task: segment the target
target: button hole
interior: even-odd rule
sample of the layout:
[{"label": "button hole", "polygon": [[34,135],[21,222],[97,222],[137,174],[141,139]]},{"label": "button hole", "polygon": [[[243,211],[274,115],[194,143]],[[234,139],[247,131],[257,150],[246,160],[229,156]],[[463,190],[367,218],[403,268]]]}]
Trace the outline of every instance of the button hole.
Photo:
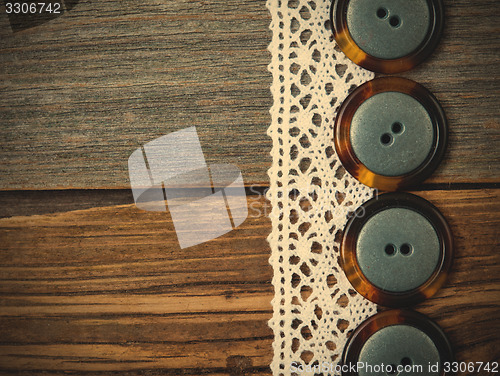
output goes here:
[{"label": "button hole", "polygon": [[392,16],[389,20],[390,25],[395,28],[400,26],[401,22],[400,18],[397,16]]},{"label": "button hole", "polygon": [[392,136],[388,133],[385,133],[381,136],[380,140],[382,144],[387,146],[391,144],[393,140]]},{"label": "button hole", "polygon": [[[413,247],[410,244],[406,243],[401,245],[400,250],[401,254],[405,256],[409,256],[413,251]],[[407,359],[409,358],[404,358]]]},{"label": "button hole", "polygon": [[390,256],[393,256],[396,252],[396,246],[393,244],[387,244],[385,247],[385,253]]},{"label": "button hole", "polygon": [[383,19],[387,18],[388,14],[388,10],[382,7],[377,10],[377,17],[381,19]]},{"label": "button hole", "polygon": [[410,366],[413,364],[412,360],[408,357],[403,357],[401,361],[401,365],[403,365],[403,367]]},{"label": "button hole", "polygon": [[404,127],[402,123],[398,122],[394,122],[391,127],[393,133],[398,134],[402,133],[404,129]]}]

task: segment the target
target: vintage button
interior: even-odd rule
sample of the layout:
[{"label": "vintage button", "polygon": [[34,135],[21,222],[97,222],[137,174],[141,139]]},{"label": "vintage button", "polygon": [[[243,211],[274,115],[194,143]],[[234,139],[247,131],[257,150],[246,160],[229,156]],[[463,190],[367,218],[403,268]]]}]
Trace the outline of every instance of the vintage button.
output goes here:
[{"label": "vintage button", "polygon": [[369,70],[384,73],[395,73],[408,70],[418,64],[430,55],[437,45],[443,30],[444,20],[444,8],[442,0],[334,0],[331,9],[331,19],[337,43],[343,52],[355,63]]},{"label": "vintage button", "polygon": [[335,123],[335,145],[339,158],[347,171],[365,185],[389,191],[415,184],[425,179],[436,169],[443,157],[447,142],[447,124],[444,112],[436,99],[427,89],[413,81],[396,77],[377,78],[364,84],[351,93],[341,105]]},{"label": "vintage button", "polygon": [[350,219],[345,228],[341,246],[341,264],[348,279],[356,290],[367,299],[384,306],[399,307],[415,304],[433,295],[443,284],[451,267],[453,250],[452,233],[446,221],[437,208],[422,198],[406,193],[388,193],[372,199],[362,205]]},{"label": "vintage button", "polygon": [[342,356],[343,376],[408,375],[437,376],[447,375],[443,368],[443,363],[453,361],[453,355],[450,343],[440,327],[425,316],[416,312],[400,310],[391,310],[374,315],[365,321],[354,331],[345,348]]}]

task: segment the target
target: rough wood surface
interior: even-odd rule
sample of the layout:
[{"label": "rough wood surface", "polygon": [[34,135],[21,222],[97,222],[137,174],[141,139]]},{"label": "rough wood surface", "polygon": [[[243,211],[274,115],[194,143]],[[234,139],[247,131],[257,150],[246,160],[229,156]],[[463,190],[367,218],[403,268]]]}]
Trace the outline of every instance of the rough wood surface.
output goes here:
[{"label": "rough wood surface", "polygon": [[271,139],[265,134],[270,120],[268,112],[272,102],[269,87],[272,79],[266,69],[271,59],[267,47],[271,37],[268,12],[263,1],[248,0],[230,1],[223,0],[133,1],[110,0],[101,2],[82,1],[69,13],[35,28],[12,34],[3,10],[0,19],[0,113],[3,142],[0,158],[3,162],[0,168],[0,188],[128,187],[127,159],[133,151],[148,141],[173,131],[191,126],[197,126],[208,163],[225,162],[237,164],[243,172],[248,183],[267,181],[266,171],[270,165]]},{"label": "rough wood surface", "polygon": [[[267,48],[271,35],[268,29],[270,17],[263,1],[247,0],[106,1],[94,2],[88,0],[81,2],[65,15],[42,25],[12,34],[3,6],[0,15],[0,109],[2,144],[0,155],[0,189],[109,188],[128,188],[127,158],[140,145],[161,135],[192,125],[197,126],[208,162],[233,162],[242,170],[246,184],[267,185],[271,140],[265,133],[271,118],[268,113],[272,100],[269,90],[271,78],[266,68],[271,59]],[[422,83],[434,92],[446,110],[450,123],[450,148],[443,164],[430,180],[435,183],[500,181],[500,106],[500,84],[498,63],[500,47],[497,0],[446,0],[447,24],[443,39],[434,55],[420,67],[404,75]]]},{"label": "rough wood surface", "polygon": [[[88,375],[101,372],[118,372],[122,374],[209,374],[224,375],[267,374],[272,355],[272,332],[266,325],[272,314],[270,303],[273,295],[271,282],[272,270],[268,264],[269,250],[266,240],[270,227],[268,203],[260,196],[249,196],[250,218],[239,228],[213,241],[183,251],[177,245],[171,220],[167,214],[142,212],[131,205],[104,206],[81,210],[0,219],[0,369],[12,372],[27,370],[46,371],[51,374],[67,371]],[[447,333],[455,348],[458,361],[491,361],[499,359],[500,323],[500,240],[498,236],[500,201],[500,190],[423,191],[418,194],[436,204],[450,222],[456,241],[455,261],[449,281],[437,295],[415,308],[437,321]]]}]

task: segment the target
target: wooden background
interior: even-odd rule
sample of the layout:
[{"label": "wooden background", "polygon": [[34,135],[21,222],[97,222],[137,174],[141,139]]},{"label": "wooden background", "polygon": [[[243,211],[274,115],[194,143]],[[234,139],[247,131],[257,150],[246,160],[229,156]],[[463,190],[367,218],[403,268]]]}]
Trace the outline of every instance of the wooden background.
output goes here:
[{"label": "wooden background", "polygon": [[[0,130],[0,374],[151,375],[227,375],[270,374],[273,335],[266,322],[271,318],[272,271],[267,261],[271,252],[265,238],[270,233],[269,203],[261,196],[268,184],[271,140],[266,134],[271,103],[269,65],[270,17],[263,0],[113,0],[94,2],[86,0],[56,20],[13,34],[4,7],[0,7]],[[447,216],[455,236],[457,252],[449,282],[436,296],[414,308],[436,320],[449,335],[459,361],[500,361],[500,108],[499,51],[500,15],[496,0],[448,0],[446,32],[436,52],[426,63],[403,75],[427,86],[443,104],[450,123],[450,144],[444,162],[429,180],[414,191],[435,204]],[[127,161],[130,153],[145,142],[178,129],[197,126],[208,163],[225,162],[240,166],[249,190],[250,217],[239,228],[215,240],[180,251],[169,214],[143,212],[135,208],[129,187]]]}]

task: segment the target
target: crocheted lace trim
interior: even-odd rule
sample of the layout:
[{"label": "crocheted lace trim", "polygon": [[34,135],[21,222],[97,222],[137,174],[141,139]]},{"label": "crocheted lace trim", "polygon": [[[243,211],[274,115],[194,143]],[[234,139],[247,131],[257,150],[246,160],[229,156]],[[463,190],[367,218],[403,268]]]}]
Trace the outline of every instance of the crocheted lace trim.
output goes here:
[{"label": "crocheted lace trim", "polygon": [[269,49],[273,57],[269,69],[273,76],[272,92],[274,103],[271,110],[272,120],[268,133],[273,141],[272,154],[273,162],[269,171],[270,185],[268,197],[273,206],[271,217],[273,229],[268,239],[272,250],[270,261],[274,271],[273,283],[275,290],[273,303],[274,314],[269,323],[274,332],[274,359],[271,366],[274,375],[293,375],[294,368],[303,371],[326,362],[330,365],[337,365],[348,335],[361,321],[375,313],[376,306],[355,292],[339,266],[339,243],[345,223],[350,215],[355,215],[357,207],[375,194],[373,190],[359,183],[347,173],[339,161],[333,143],[333,123],[338,107],[353,88],[373,78],[373,74],[357,66],[345,57],[335,44],[329,20],[329,1],[323,0],[268,0],[267,6],[272,15],[271,28],[273,35]]}]

